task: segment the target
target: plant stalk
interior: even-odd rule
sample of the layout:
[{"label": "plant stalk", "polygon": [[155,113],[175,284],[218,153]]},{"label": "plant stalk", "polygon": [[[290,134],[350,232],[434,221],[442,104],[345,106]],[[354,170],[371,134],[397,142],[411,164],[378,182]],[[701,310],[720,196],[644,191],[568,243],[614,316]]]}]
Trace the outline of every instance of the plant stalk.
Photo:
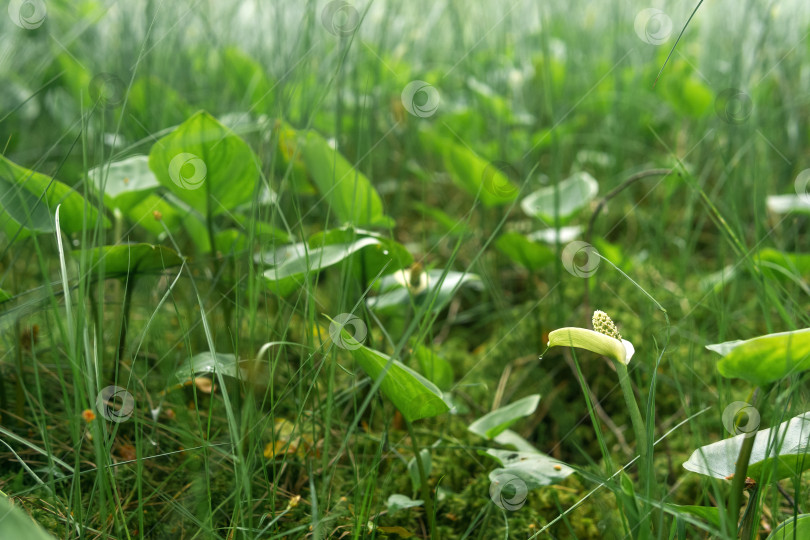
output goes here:
[{"label": "plant stalk", "polygon": [[[742,495],[745,488],[745,481],[747,477],[747,471],[755,439],[755,432],[746,435],[741,446],[737,461],[727,508],[727,512],[728,522],[734,525],[734,533],[736,533],[739,517],[739,511],[742,499]],[[758,387],[753,392],[752,406],[756,407],[756,403],[759,391]]]},{"label": "plant stalk", "polygon": [[433,501],[430,493],[430,489],[427,482],[427,477],[421,457],[420,452],[412,425],[410,421],[406,420],[405,421],[410,438],[420,478],[420,486],[421,494],[424,500],[425,510],[432,539],[437,540],[440,538],[436,527]]},{"label": "plant stalk", "polygon": [[[623,362],[617,361],[615,363],[620,386],[629,412],[636,441],[636,447],[639,453],[639,466],[640,476],[648,474],[654,475],[654,471],[651,470],[651,464],[648,452],[646,430],[632,387],[627,367]],[[645,538],[649,537],[649,513],[642,509],[639,525],[638,538]],[[654,481],[648,478],[646,481],[648,486]]]}]

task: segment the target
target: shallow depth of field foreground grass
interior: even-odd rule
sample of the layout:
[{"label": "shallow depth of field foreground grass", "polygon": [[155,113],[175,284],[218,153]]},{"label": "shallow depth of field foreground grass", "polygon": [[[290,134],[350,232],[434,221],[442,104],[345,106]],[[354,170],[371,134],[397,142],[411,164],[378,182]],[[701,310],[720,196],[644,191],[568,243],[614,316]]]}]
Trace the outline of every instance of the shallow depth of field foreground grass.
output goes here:
[{"label": "shallow depth of field foreground grass", "polygon": [[0,21],[0,539],[591,538],[628,539],[810,539],[810,136],[810,5],[796,0],[691,2],[464,0],[198,1],[11,0]]}]

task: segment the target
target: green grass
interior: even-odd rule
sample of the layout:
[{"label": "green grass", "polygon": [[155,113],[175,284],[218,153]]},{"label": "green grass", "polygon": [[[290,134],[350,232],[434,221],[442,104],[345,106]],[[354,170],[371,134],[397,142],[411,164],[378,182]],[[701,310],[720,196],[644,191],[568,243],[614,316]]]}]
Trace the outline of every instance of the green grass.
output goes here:
[{"label": "green grass", "polygon": [[[662,511],[663,503],[715,506],[725,512],[733,484],[687,472],[681,465],[696,448],[730,436],[720,419],[728,403],[751,400],[753,385],[719,375],[709,344],[810,326],[806,265],[778,276],[757,257],[763,247],[802,255],[810,250],[807,214],[775,215],[766,208],[767,195],[795,193],[794,178],[808,166],[807,9],[803,5],[717,2],[702,4],[654,88],[653,82],[694,5],[666,6],[673,34],[658,47],[644,42],[633,28],[640,2],[373,2],[324,13],[325,3],[49,2],[43,25],[26,31],[0,13],[0,139],[5,159],[74,187],[109,223],[62,205],[63,235],[53,232],[54,205],[47,198],[27,208],[6,169],[0,170],[0,205],[16,217],[47,208],[49,232],[19,234],[6,213],[0,213],[0,289],[12,297],[0,305],[0,490],[57,538],[542,538],[702,538],[718,528],[685,513]],[[175,198],[140,210],[141,221],[109,211],[88,179],[88,171],[135,156],[162,152],[173,132],[201,109],[239,134],[257,160],[257,179],[221,173],[208,154],[207,187],[248,203],[203,211],[166,177],[157,193],[175,192]],[[393,310],[368,308],[386,268],[374,246],[282,290],[267,284],[262,255],[288,244],[308,242],[373,209],[359,175],[368,178],[393,226],[360,224],[409,250],[411,275],[445,269],[481,278],[427,300],[415,294]],[[411,349],[422,344],[452,365],[451,412],[409,422],[347,349],[333,345],[329,318],[351,312],[368,329],[363,344],[422,371]],[[485,450],[504,447],[467,431],[469,424],[490,411],[539,392],[539,408],[510,427],[536,448],[576,469],[565,481],[530,490],[522,507],[510,512],[492,503],[489,473],[498,466]],[[565,242],[547,245],[530,271],[495,247],[498,237],[567,224],[587,227],[599,200],[634,174],[660,167],[673,173],[641,178],[614,195],[595,221],[591,241],[603,258],[587,281],[566,269]],[[588,327],[594,308],[608,312],[636,349],[622,389],[614,364],[582,350],[546,349],[547,332],[565,326]],[[599,181],[599,195],[568,218],[557,215],[547,224],[522,212],[521,199],[583,170]],[[751,509],[759,538],[795,513],[808,512],[806,472],[761,488]],[[156,243],[185,257],[182,263],[115,275],[80,250],[130,242]],[[807,374],[795,373],[758,391],[762,429],[809,410]],[[95,405],[100,391],[111,384],[126,388],[135,401],[131,417],[119,423],[105,419]],[[440,97],[434,114],[412,113],[401,92],[413,80],[425,81]],[[191,382],[190,358],[210,350],[246,361]],[[492,162],[521,193],[502,200],[482,188],[481,168]],[[309,128],[324,137],[349,163],[334,194],[329,191],[334,164],[330,149],[295,137]],[[635,393],[651,458],[645,472],[626,399],[628,387]],[[427,486],[416,486],[407,464],[428,448]],[[385,504],[392,493],[426,501],[423,506],[390,513]],[[729,266],[735,277],[711,287],[704,280]],[[725,102],[731,87],[745,94],[742,112]],[[275,202],[262,202],[262,186],[273,190]],[[68,216],[79,216],[79,228],[67,233]],[[718,536],[738,537],[724,521]]]}]

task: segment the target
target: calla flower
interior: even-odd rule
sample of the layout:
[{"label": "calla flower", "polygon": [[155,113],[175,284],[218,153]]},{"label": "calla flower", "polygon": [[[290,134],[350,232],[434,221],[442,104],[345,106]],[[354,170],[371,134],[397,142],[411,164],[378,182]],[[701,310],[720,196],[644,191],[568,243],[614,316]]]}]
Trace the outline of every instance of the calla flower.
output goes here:
[{"label": "calla flower", "polygon": [[627,365],[635,352],[632,342],[622,339],[610,317],[602,311],[595,311],[593,318],[594,327],[597,331],[573,327],[567,327],[555,330],[549,333],[549,347],[556,346],[565,346],[582,348],[613,359]]}]

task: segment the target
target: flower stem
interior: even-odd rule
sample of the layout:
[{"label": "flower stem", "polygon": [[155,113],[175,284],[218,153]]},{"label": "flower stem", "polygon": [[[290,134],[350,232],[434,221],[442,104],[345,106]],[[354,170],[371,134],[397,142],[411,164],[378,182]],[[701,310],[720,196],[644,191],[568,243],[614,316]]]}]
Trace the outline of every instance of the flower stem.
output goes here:
[{"label": "flower stem", "polygon": [[[615,361],[620,386],[629,412],[636,441],[636,447],[639,454],[639,478],[646,477],[646,483],[645,496],[650,497],[650,487],[654,482],[654,472],[650,468],[651,463],[647,445],[647,433],[631,384],[627,367],[623,362]],[[638,525],[638,533],[637,538],[648,538],[650,533],[649,524],[649,512],[642,508],[640,521]]]},{"label": "flower stem", "polygon": [[[741,446],[737,461],[727,508],[728,522],[734,526],[732,533],[736,535],[740,507],[742,499],[742,494],[745,488],[745,482],[747,475],[747,471],[755,439],[755,432],[746,435]],[[756,408],[756,402],[759,391],[758,387],[753,392],[752,406]]]},{"label": "flower stem", "polygon": [[425,510],[432,539],[440,539],[436,526],[433,502],[431,496],[427,476],[421,456],[414,430],[410,421],[405,421],[411,441],[418,472],[420,479],[420,487],[422,496],[424,500]]},{"label": "flower stem", "polygon": [[642,467],[645,468],[648,457],[646,438],[646,430],[632,387],[629,377],[627,367],[623,362],[615,361],[619,382],[630,416]]}]

